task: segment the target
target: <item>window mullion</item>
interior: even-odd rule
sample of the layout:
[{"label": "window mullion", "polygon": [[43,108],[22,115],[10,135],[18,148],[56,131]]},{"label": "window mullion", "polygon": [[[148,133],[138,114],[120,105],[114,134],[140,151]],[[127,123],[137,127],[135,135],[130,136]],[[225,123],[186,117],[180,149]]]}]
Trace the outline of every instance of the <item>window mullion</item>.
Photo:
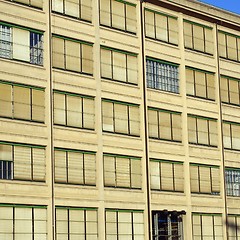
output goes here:
[{"label": "window mullion", "polygon": [[85,165],[85,154],[82,154],[83,156],[82,155],[83,159],[83,171],[82,169],[83,173],[83,183],[85,186],[86,182],[86,175],[85,170],[86,172]]}]

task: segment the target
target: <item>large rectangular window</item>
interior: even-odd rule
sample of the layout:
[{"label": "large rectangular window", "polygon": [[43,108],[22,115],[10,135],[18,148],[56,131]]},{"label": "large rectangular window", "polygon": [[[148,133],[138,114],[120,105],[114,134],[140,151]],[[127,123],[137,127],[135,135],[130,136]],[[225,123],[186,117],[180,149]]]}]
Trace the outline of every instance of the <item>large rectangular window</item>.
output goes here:
[{"label": "large rectangular window", "polygon": [[141,159],[137,157],[133,157],[120,155],[107,154],[105,153],[103,157],[104,161],[104,186],[109,187],[129,188],[132,189],[141,189],[142,187],[142,174]]},{"label": "large rectangular window", "polygon": [[90,22],[92,21],[92,0],[53,0],[52,3],[52,11],[58,13],[64,14],[64,15],[76,18],[82,20]]},{"label": "large rectangular window", "polygon": [[225,171],[225,175],[226,185],[227,195],[230,196],[240,196],[240,169],[228,168],[226,168]]},{"label": "large rectangular window", "polygon": [[133,84],[137,84],[138,82],[138,71],[137,56],[136,54],[120,50],[108,48],[102,46],[101,49],[101,76],[102,78],[111,79],[117,81]]},{"label": "large rectangular window", "polygon": [[94,128],[95,117],[94,102],[94,98],[89,96],[81,95],[73,93],[68,93],[59,91],[55,90],[57,91],[54,91],[54,124],[59,125],[61,125],[70,127],[90,129],[93,130]]},{"label": "large rectangular window", "polygon": [[154,11],[149,9],[145,9],[145,35],[146,37],[158,40],[176,45],[178,45],[178,22],[176,17],[171,16],[164,13]]},{"label": "large rectangular window", "polygon": [[43,32],[13,25],[5,23],[0,23],[0,57],[9,59],[18,60],[29,63],[39,65],[43,65]]},{"label": "large rectangular window", "polygon": [[224,121],[223,124],[223,137],[224,147],[225,149],[240,150],[240,123]]},{"label": "large rectangular window", "polygon": [[177,112],[167,111],[169,110],[150,108],[149,106],[148,111],[148,121],[149,137],[152,138],[163,140],[179,142],[183,141],[182,140],[182,128],[181,117],[181,113]]},{"label": "large rectangular window", "polygon": [[215,147],[218,145],[217,121],[217,119],[210,118],[199,116],[189,114],[188,117],[188,131],[189,143],[191,144],[195,144],[208,146]]},{"label": "large rectangular window", "polygon": [[205,240],[214,239],[223,240],[223,223],[222,216],[221,214],[201,213],[192,213],[193,234],[193,240],[200,240],[198,239]]},{"label": "large rectangular window", "polygon": [[62,69],[75,72],[80,73],[91,75],[93,75],[93,44],[91,43],[86,42],[74,39],[56,35],[53,35],[52,41],[53,45],[53,67],[55,68]]},{"label": "large rectangular window", "polygon": [[181,162],[164,160],[150,159],[150,174],[151,188],[152,190],[169,191],[183,192],[184,190],[184,180],[183,167],[183,163]]},{"label": "large rectangular window", "polygon": [[240,222],[240,215],[238,214],[230,214],[227,216],[228,220],[228,234],[229,240],[239,240],[240,238],[240,228],[239,230]]},{"label": "large rectangular window", "polygon": [[43,206],[21,205],[13,205],[1,204],[0,209],[0,239],[5,240],[10,240],[14,239],[19,240],[37,240],[35,239],[47,240],[47,207]]},{"label": "large rectangular window", "polygon": [[147,87],[152,89],[156,89],[168,92],[179,93],[179,66],[176,64],[159,60],[150,58],[148,57],[146,60],[146,69]]},{"label": "large rectangular window", "polygon": [[139,210],[126,210],[118,209],[120,210],[110,209],[106,209],[105,215],[106,221],[106,239],[118,239],[139,240],[144,240],[144,226],[143,211]]},{"label": "large rectangular window", "polygon": [[121,0],[100,0],[100,23],[101,25],[109,27],[123,31],[134,34],[136,34],[137,25],[136,10],[136,5],[132,3],[125,1]]},{"label": "large rectangular window", "polygon": [[191,188],[191,192],[194,193],[201,193],[206,194],[219,195],[220,193],[220,170],[218,166],[206,165],[191,163],[190,166],[190,174],[191,180],[190,178]]},{"label": "large rectangular window", "polygon": [[221,96],[221,101],[224,103],[240,106],[240,79],[237,79],[225,76],[221,76],[220,80]]},{"label": "large rectangular window", "polygon": [[0,142],[0,179],[16,180],[37,181],[45,181],[46,168],[45,163],[45,147],[41,146],[21,144],[16,143]]},{"label": "large rectangular window", "polygon": [[45,114],[44,115],[45,108],[45,104],[44,89],[37,87],[8,82],[0,81],[0,116],[8,118],[17,119],[27,120],[37,122],[44,122]]},{"label": "large rectangular window", "polygon": [[240,36],[221,31],[218,31],[218,42],[219,56],[223,58],[235,61],[240,61]]},{"label": "large rectangular window", "polygon": [[28,6],[42,9],[43,5],[43,0],[7,0],[11,2],[21,3]]},{"label": "large rectangular window", "polygon": [[103,131],[110,132],[118,133],[122,134],[135,136],[139,136],[140,132],[140,122],[139,109],[139,105],[134,104],[130,103],[122,102],[111,100],[103,99],[102,102],[102,109],[103,127]]},{"label": "large rectangular window", "polygon": [[82,151],[70,149],[65,149],[55,148],[54,155],[55,153],[55,182],[58,183],[81,184],[79,185],[96,185],[96,155],[94,152]]},{"label": "large rectangular window", "polygon": [[213,33],[212,28],[204,25],[193,22],[186,20],[184,20],[184,41],[185,47],[186,49],[190,49],[201,52],[205,53],[210,54],[212,55],[214,51],[213,38]]},{"label": "large rectangular window", "polygon": [[187,95],[201,98],[211,100],[215,100],[215,84],[214,73],[209,72],[198,69],[187,67],[186,70],[187,90]]},{"label": "large rectangular window", "polygon": [[55,210],[56,224],[56,230],[55,234],[57,240],[59,240],[64,239],[62,240],[71,239],[82,239],[97,240],[98,238],[98,228],[97,213],[97,209],[93,208],[68,207],[57,206]]},{"label": "large rectangular window", "polygon": [[183,215],[186,215],[185,211],[177,212],[179,211],[173,211],[163,210],[161,211],[152,211],[152,232],[153,240],[183,240]]}]

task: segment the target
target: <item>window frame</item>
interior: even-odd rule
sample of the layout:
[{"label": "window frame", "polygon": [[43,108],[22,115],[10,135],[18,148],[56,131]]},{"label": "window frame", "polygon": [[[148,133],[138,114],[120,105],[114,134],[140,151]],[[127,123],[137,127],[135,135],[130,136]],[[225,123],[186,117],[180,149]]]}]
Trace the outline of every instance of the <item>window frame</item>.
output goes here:
[{"label": "window frame", "polygon": [[[213,28],[202,24],[198,23],[185,19],[183,19],[183,23],[186,23],[191,25],[191,36],[187,36],[191,39],[191,46],[193,47],[187,47],[185,42],[186,36],[184,32],[184,48],[190,50],[197,52],[207,54],[205,55],[213,56],[213,52],[210,52],[206,49],[208,49],[206,42],[207,41],[206,34],[206,29],[211,30],[212,32]],[[193,28],[194,26],[199,27],[201,27],[203,31],[203,46],[204,50],[203,51],[196,49],[194,42],[194,33]],[[212,37],[212,46],[214,46],[213,41],[213,34]]]},{"label": "window frame", "polygon": [[[161,12],[153,10],[148,8],[144,8],[144,16],[145,32],[145,36],[146,38],[161,42],[162,42],[176,46],[180,45],[178,43],[179,39],[178,41],[179,32],[178,31],[176,32],[177,36],[177,43],[174,43],[174,42],[170,40],[170,28],[169,19],[173,19],[176,20],[177,26],[177,30],[178,28],[178,18],[174,16],[166,14],[166,13]],[[166,17],[167,28],[166,31],[167,35],[167,39],[166,41],[157,37],[156,28],[157,28],[156,21],[156,15],[160,15],[161,16]],[[147,36],[146,17],[146,13],[147,11],[153,13],[154,15],[153,14],[154,24],[153,22],[154,33],[155,37]]]},{"label": "window frame", "polygon": [[[136,7],[137,5],[133,3],[123,0],[109,0],[109,7],[110,11],[109,15],[110,19],[110,23],[109,25],[101,23],[101,0],[99,0],[99,17],[99,22],[100,26],[106,27],[109,28],[130,34],[135,35],[137,34],[137,18],[136,21],[136,30],[135,32],[127,30],[127,5],[132,6],[130,7],[135,7],[135,11],[136,11]],[[113,1],[116,2],[124,4],[124,22],[124,29],[115,27],[113,25],[113,16],[112,3]]]},{"label": "window frame", "polygon": [[[57,126],[62,126],[70,128],[81,129],[91,130],[95,130],[95,97],[87,95],[84,95],[76,93],[72,93],[54,89],[53,92],[55,94],[64,95],[64,109],[63,109],[65,117],[64,122],[65,120],[65,124],[57,123],[56,124],[54,120],[54,125]],[[69,125],[68,122],[68,107],[67,98],[68,96],[72,97],[76,97],[80,99],[82,108],[81,116],[81,121],[82,119],[81,126],[81,127]],[[83,102],[84,99],[89,99],[93,100],[93,114],[94,112],[93,119],[93,126],[92,128],[88,127],[83,127],[86,125],[85,118],[86,111],[84,111]],[[54,111],[56,111],[55,104],[54,106]],[[55,118],[54,119],[55,121]]]},{"label": "window frame", "polygon": [[240,182],[236,180],[237,177],[240,181],[240,168],[225,167],[225,172],[226,190],[226,195],[232,197],[240,197]]},{"label": "window frame", "polygon": [[42,6],[40,7],[36,6],[31,4],[31,0],[28,0],[29,4],[25,3],[20,0],[7,0],[7,1],[22,5],[34,8],[42,10],[43,9],[43,1],[41,0],[42,1],[41,4]]},{"label": "window frame", "polygon": [[[183,186],[182,190],[176,190],[177,187],[176,180],[180,180],[175,176],[179,174],[176,174],[176,165],[181,165],[182,167],[182,172],[184,171],[183,164],[183,162],[178,161],[174,161],[162,159],[158,159],[150,158],[150,179],[154,176],[159,177],[159,189],[151,187],[151,190],[154,191],[171,192],[176,192],[183,193],[184,191],[184,175],[182,175],[180,186],[181,185]],[[172,181],[172,185],[173,189],[171,190],[164,189],[163,185],[162,187],[162,182],[164,177],[162,175],[162,168],[161,163],[170,164],[171,166],[172,171],[171,175]],[[151,170],[151,162],[157,162],[158,164],[159,175],[153,175],[153,174]]]},{"label": "window frame", "polygon": [[[133,103],[125,102],[121,101],[102,98],[102,126],[103,132],[124,135],[135,137],[140,137],[140,105]],[[115,105],[122,105],[126,107],[127,107],[127,133],[116,131],[116,120],[120,120],[115,114]],[[104,130],[104,118],[105,116],[103,114],[103,103],[106,102],[107,102],[112,104],[113,108],[112,117],[113,126],[113,131],[108,130]],[[138,110],[138,114],[139,120],[138,118],[139,129],[138,134],[132,134],[131,127],[130,111],[130,107],[136,107]]]},{"label": "window frame", "polygon": [[[142,162],[140,157],[131,156],[115,154],[105,153],[103,153],[103,159],[104,181],[104,187],[111,188],[116,188],[116,189],[120,188],[136,190],[141,190],[142,188]],[[117,158],[128,159],[129,171],[129,185],[128,187],[124,186],[118,183],[118,176],[119,171],[117,167]],[[112,172],[115,176],[115,181],[114,179],[115,184],[113,185],[107,184],[106,181],[106,170],[105,163],[106,165],[106,160],[104,157],[113,157],[114,159],[114,172]],[[139,161],[140,163],[140,174],[132,173],[132,169],[133,161]],[[139,175],[140,177],[140,187],[133,186],[133,179],[134,175]],[[121,175],[121,172],[120,173]]]}]

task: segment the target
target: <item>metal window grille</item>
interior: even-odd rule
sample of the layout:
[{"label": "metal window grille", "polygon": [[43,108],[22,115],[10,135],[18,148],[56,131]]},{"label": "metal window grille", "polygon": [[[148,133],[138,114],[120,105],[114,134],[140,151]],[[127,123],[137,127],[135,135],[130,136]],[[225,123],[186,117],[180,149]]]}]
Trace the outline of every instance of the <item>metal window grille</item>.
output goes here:
[{"label": "metal window grille", "polygon": [[225,171],[225,175],[227,186],[227,195],[230,196],[240,196],[240,170],[227,170]]},{"label": "metal window grille", "polygon": [[39,65],[43,65],[43,35],[38,33],[30,32],[30,63]]},{"label": "metal window grille", "polygon": [[12,164],[13,166],[12,161],[0,161],[0,179],[12,179],[13,174],[12,173],[13,169]]},{"label": "metal window grille", "polygon": [[2,25],[0,25],[0,57],[7,58],[11,59],[12,57],[12,31],[11,27]]}]

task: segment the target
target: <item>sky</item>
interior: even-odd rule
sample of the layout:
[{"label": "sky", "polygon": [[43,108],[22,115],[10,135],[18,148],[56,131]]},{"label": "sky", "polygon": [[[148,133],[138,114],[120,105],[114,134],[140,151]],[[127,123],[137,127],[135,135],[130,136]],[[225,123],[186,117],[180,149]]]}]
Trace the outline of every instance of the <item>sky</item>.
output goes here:
[{"label": "sky", "polygon": [[219,7],[226,10],[239,14],[240,14],[240,0],[198,0],[205,3],[207,3],[214,6]]}]

